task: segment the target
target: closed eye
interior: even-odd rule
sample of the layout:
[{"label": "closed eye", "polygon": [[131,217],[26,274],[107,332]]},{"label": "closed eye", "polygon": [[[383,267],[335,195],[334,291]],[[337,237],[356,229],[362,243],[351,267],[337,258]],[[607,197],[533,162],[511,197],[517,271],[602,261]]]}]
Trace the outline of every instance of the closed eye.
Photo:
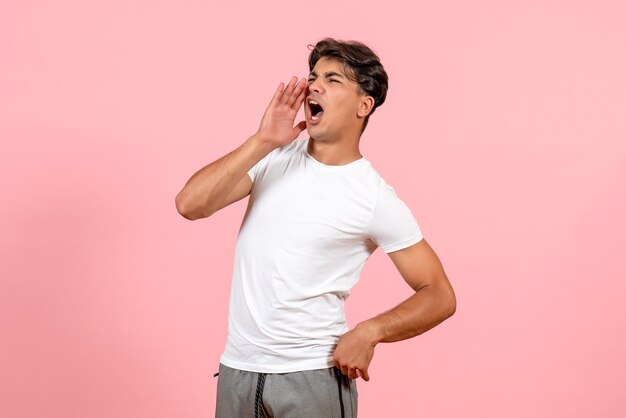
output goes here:
[{"label": "closed eye", "polygon": [[[328,81],[332,82],[336,82],[342,84],[337,80],[331,79]],[[314,81],[316,79],[309,79],[308,82],[310,83]]]}]

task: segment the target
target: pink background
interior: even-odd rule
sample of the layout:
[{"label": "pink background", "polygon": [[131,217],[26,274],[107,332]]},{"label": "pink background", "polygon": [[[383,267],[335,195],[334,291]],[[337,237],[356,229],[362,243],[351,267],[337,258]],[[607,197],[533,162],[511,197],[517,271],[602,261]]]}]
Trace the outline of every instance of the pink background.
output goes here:
[{"label": "pink background", "polygon": [[[10,418],[213,417],[217,367],[226,338],[228,298],[235,240],[246,205],[245,199],[207,219],[191,222],[177,214],[173,198],[193,173],[240,145],[256,128],[279,82],[308,74],[306,45],[327,36],[364,41],[379,54],[391,80],[387,101],[374,115],[361,140],[361,151],[411,208],[425,236],[440,257],[457,295],[457,313],[439,326],[411,340],[378,346],[370,368],[371,381],[358,380],[360,417],[622,417],[626,408],[626,301],[626,196],[626,3],[616,1],[348,2],[234,2],[229,5],[197,1],[5,1],[0,4],[0,184],[3,195],[0,220],[0,416]],[[350,325],[393,307],[411,292],[380,248],[369,260],[347,306]]]}]

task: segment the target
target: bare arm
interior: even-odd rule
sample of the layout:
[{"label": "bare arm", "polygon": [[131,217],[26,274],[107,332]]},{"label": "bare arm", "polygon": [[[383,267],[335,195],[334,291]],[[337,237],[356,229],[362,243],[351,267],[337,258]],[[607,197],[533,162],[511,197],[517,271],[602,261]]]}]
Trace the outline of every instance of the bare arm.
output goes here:
[{"label": "bare arm", "polygon": [[360,377],[367,381],[370,379],[368,369],[376,344],[383,342],[393,342],[408,339],[423,333],[439,324],[456,312],[456,297],[439,259],[426,240],[421,241],[402,250],[392,252],[388,254],[405,280],[416,293],[394,308],[373,318],[363,321],[351,330],[342,335],[333,354],[334,360],[341,371],[352,379]]},{"label": "bare arm", "polygon": [[281,82],[265,112],[258,131],[236,149],[198,171],[189,179],[181,191],[177,194],[175,201],[178,212],[187,219],[192,220],[208,217],[220,209],[233,202],[241,199],[249,194],[252,184],[246,173],[264,157],[277,147],[281,147],[295,140],[306,127],[306,121],[301,121],[294,128],[293,123],[296,115],[304,100],[306,93],[306,81],[303,77],[299,83],[297,77],[293,77],[283,90],[283,82]]},{"label": "bare arm", "polygon": [[426,240],[426,238],[409,247],[388,254],[403,278],[416,293],[394,308],[364,322],[360,325],[369,327],[371,332],[374,343],[400,341],[419,335],[436,326],[454,314],[456,310],[456,299],[454,291],[444,270],[439,258]]},{"label": "bare arm", "polygon": [[245,187],[238,191],[238,196],[233,196],[230,200],[238,200],[249,194],[252,185],[250,179],[248,184],[242,182],[248,170],[273,150],[273,147],[256,134],[249,138],[239,147],[195,173],[187,182],[183,188],[177,195],[175,201],[178,212],[187,219],[192,220],[208,217],[223,207],[223,203],[239,184],[247,185],[251,187]]}]

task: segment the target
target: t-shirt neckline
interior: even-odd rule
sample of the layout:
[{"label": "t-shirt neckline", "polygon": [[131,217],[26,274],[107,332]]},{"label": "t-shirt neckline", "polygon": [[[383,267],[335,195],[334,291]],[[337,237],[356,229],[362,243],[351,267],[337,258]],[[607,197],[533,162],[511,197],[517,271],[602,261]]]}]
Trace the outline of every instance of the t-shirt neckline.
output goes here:
[{"label": "t-shirt neckline", "polygon": [[348,170],[365,164],[369,161],[362,157],[347,164],[341,165],[328,165],[323,163],[319,161],[309,154],[308,149],[308,145],[309,139],[303,141],[303,150],[306,158],[312,162],[317,166],[326,170],[339,171]]}]

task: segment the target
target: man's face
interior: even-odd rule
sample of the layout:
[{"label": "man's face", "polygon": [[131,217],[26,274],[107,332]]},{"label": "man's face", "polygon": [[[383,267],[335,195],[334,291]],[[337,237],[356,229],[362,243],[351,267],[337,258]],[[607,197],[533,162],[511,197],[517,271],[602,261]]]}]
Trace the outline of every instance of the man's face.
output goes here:
[{"label": "man's face", "polygon": [[[359,132],[363,119],[356,115],[363,98],[357,92],[357,83],[349,80],[343,70],[340,62],[322,56],[317,62],[308,79],[306,97],[304,104],[307,129],[311,137],[323,140],[341,136],[345,133],[354,132]],[[317,101],[323,110],[320,113],[320,108],[310,104],[310,100]]]}]

